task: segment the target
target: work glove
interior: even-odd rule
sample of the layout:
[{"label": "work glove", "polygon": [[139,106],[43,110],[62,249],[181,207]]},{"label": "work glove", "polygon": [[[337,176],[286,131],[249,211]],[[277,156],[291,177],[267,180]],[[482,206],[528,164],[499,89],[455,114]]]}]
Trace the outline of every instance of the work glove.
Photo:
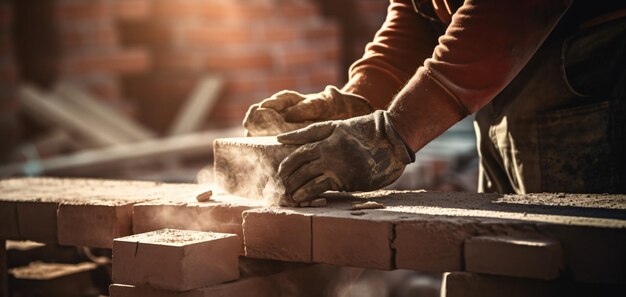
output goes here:
[{"label": "work glove", "polygon": [[313,199],[325,191],[367,191],[379,189],[394,182],[402,173],[406,165],[413,161],[413,155],[395,130],[387,112],[380,110],[371,114],[344,120],[330,121],[313,124],[305,128],[284,134],[278,135],[278,141],[284,144],[302,145],[280,163],[277,176],[284,187],[287,205],[292,205]]},{"label": "work glove", "polygon": [[323,92],[305,95],[292,91],[282,91],[263,101],[250,107],[244,119],[243,126],[247,131],[247,136],[261,136],[276,135],[305,127],[312,123],[324,121],[346,119],[371,113],[374,110],[367,100],[359,95],[343,92],[333,86],[327,86]]}]

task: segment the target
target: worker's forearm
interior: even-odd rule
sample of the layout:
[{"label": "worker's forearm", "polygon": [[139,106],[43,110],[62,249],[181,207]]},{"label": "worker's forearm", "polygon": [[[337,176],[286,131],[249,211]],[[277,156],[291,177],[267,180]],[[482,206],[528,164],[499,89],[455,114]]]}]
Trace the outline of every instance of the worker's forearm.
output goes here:
[{"label": "worker's forearm", "polygon": [[416,15],[411,0],[391,0],[389,8],[387,18],[381,28],[377,33],[372,42],[367,45],[363,57],[357,61],[351,66],[349,74],[350,80],[342,90],[357,94],[367,98],[376,109],[383,109],[390,103],[393,97],[405,84],[415,72],[418,66],[422,64],[424,60],[430,56],[436,44],[436,36],[429,21]]},{"label": "worker's forearm", "polygon": [[428,75],[427,70],[422,67],[395,98],[388,110],[394,126],[406,144],[413,152],[417,151],[467,115],[467,111],[450,94]]}]

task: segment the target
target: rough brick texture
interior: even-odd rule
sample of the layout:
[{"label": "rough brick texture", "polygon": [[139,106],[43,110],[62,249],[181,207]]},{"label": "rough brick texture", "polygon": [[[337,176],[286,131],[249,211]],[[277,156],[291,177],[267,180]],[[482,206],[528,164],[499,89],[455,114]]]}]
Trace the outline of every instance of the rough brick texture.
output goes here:
[{"label": "rough brick texture", "polygon": [[23,240],[31,240],[49,243],[59,243],[71,245],[110,248],[114,238],[132,234],[132,204],[155,200],[167,201],[171,199],[177,200],[194,199],[197,194],[206,191],[206,186],[189,184],[164,184],[149,182],[139,182],[86,179],[22,178],[0,180],[0,218],[0,238]]},{"label": "rough brick texture", "polygon": [[[239,124],[249,106],[283,89],[290,88],[305,92],[321,91],[325,85],[340,83],[339,56],[332,54],[340,51],[339,32],[335,23],[323,18],[315,2],[291,0],[278,2],[259,0],[244,1],[212,0],[161,0],[152,2],[151,13],[145,22],[124,22],[120,34],[124,45],[148,47],[152,61],[153,71],[125,81],[124,86],[130,97],[137,99],[140,119],[158,130],[165,128],[182,102],[189,96],[192,86],[155,94],[149,89],[158,83],[159,77],[165,76],[175,80],[178,75],[186,76],[193,86],[206,73],[220,74],[225,80],[225,90],[210,117],[215,124]],[[152,116],[143,109],[154,105],[171,107],[158,117]],[[137,85],[136,80],[145,80],[145,84],[141,87]],[[309,34],[320,30],[325,34]],[[248,84],[242,85],[241,80],[247,80]]]},{"label": "rough brick texture", "polygon": [[165,229],[116,239],[113,245],[113,281],[117,283],[135,285],[149,285],[153,287],[167,290],[180,291],[192,290],[205,286],[231,281],[239,278],[238,260],[239,242],[237,236],[233,234]]},{"label": "rough brick texture", "polygon": [[[322,195],[329,203],[323,208],[256,209],[244,213],[244,237],[247,250],[254,251],[255,257],[273,259],[277,257],[299,257],[307,260],[308,242],[312,242],[312,261],[340,265],[386,269],[405,269],[433,272],[463,270],[463,245],[465,240],[478,236],[539,237],[544,236],[557,239],[562,245],[565,262],[565,270],[569,271],[576,281],[616,283],[623,283],[625,274],[622,249],[626,248],[626,221],[617,218],[623,213],[625,195],[596,195],[591,199],[580,199],[581,195],[572,195],[561,199],[554,194],[509,195],[425,192],[421,191],[386,191],[382,190],[366,193],[326,193]],[[374,209],[357,212],[350,211],[352,202],[372,199],[385,205],[385,209]],[[544,208],[550,208],[550,215],[543,212]],[[293,234],[301,235],[293,241]],[[590,249],[601,253],[587,253]]]},{"label": "rough brick texture", "polygon": [[470,272],[474,272],[516,277],[535,278],[548,280],[558,278],[563,267],[563,257],[560,244],[557,240],[542,238],[532,238],[501,236],[480,236],[466,240],[464,246],[465,269]]},{"label": "rough brick texture", "polygon": [[266,187],[272,187],[276,184],[272,182],[281,161],[297,148],[297,146],[279,144],[275,137],[243,137],[241,138],[232,138],[216,139],[214,142],[214,173],[215,185],[227,193],[244,197],[255,198],[263,198],[263,192]]},{"label": "rough brick texture", "polygon": [[243,225],[247,257],[256,258],[309,263],[312,261],[312,241],[311,216],[298,214],[289,210],[275,209],[266,210],[260,209],[243,212],[244,221]]}]

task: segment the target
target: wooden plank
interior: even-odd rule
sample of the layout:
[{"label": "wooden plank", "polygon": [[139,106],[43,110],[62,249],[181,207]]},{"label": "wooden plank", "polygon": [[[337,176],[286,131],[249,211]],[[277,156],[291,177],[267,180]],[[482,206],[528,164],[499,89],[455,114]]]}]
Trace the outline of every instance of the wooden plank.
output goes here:
[{"label": "wooden plank", "polygon": [[127,141],[114,132],[111,128],[96,121],[88,115],[82,113],[74,107],[51,95],[41,92],[34,87],[25,85],[20,87],[19,92],[20,99],[25,110],[33,115],[36,119],[61,128],[71,133],[79,135],[83,139],[96,146],[105,146],[123,143]]},{"label": "wooden plank", "polygon": [[147,140],[155,138],[155,134],[151,131],[140,125],[134,121],[120,114],[83,90],[68,83],[61,83],[56,86],[55,91],[59,99],[70,104],[82,112],[92,118],[96,119],[105,125],[112,128],[129,142]]},{"label": "wooden plank", "polygon": [[[92,149],[66,155],[45,159],[40,161],[41,174],[52,175],[76,176],[91,175],[105,169],[115,168],[131,161],[153,160],[174,157],[205,155],[212,155],[213,140],[217,138],[243,135],[242,128],[228,129],[189,134],[120,145],[97,149]],[[13,176],[22,174],[27,163],[15,163],[0,167],[0,176]]]},{"label": "wooden plank", "polygon": [[167,134],[168,135],[179,135],[198,131],[202,123],[206,120],[207,116],[211,111],[218,100],[218,96],[222,88],[223,80],[217,76],[210,76],[202,79],[175,118]]}]

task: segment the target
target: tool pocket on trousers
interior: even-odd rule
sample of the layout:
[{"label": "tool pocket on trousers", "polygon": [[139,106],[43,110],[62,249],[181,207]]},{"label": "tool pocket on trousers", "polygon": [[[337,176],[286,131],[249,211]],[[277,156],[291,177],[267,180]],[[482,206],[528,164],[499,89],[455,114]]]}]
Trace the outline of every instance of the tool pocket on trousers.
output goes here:
[{"label": "tool pocket on trousers", "polygon": [[612,163],[612,151],[611,138],[612,132],[610,102],[604,101],[597,103],[552,111],[539,116],[538,135],[539,135],[541,182],[541,191],[552,192],[599,193],[610,192],[615,186],[615,167]]}]

